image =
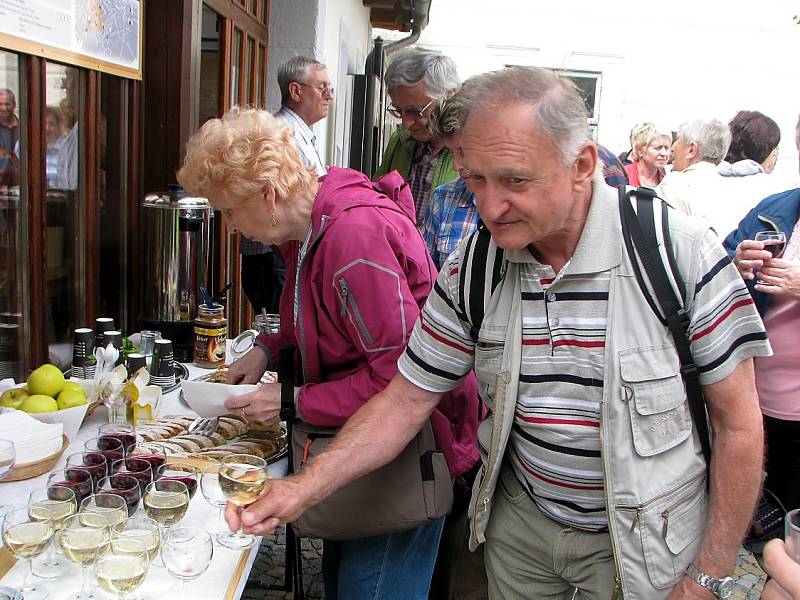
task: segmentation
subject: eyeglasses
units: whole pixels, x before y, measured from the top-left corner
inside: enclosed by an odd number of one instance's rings
[[[303,86],[309,87],[318,91],[321,96],[334,95],[335,88],[324,84],[318,86],[314,86],[303,82],[295,82]]]
[[[416,108],[398,109],[394,107],[388,107],[387,112],[396,118],[401,119],[405,116],[413,120],[421,119],[425,112],[437,99],[433,99],[422,108]]]

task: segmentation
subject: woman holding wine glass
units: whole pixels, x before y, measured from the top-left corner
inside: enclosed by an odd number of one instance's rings
[[[765,487],[779,498],[788,511],[800,507],[800,379],[797,368],[800,363],[800,346],[797,342],[797,331],[800,326],[800,188],[767,197],[749,212],[723,243],[747,284],[754,302],[764,322],[773,352],[772,357],[756,357],[755,362],[756,382],[767,441]],[[796,132],[796,142],[800,150],[800,120]]]

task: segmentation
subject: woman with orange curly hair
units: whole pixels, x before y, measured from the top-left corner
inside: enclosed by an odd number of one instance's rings
[[[290,130],[266,111],[235,108],[220,119],[209,120],[188,143],[185,164],[178,174],[178,180],[191,194],[204,195],[224,216],[228,229],[269,244],[279,244],[287,266],[287,278],[281,298],[281,333],[257,338],[257,346],[229,368],[229,383],[257,383],[282,347],[296,344],[302,361],[303,380],[295,390],[296,417],[316,426],[341,426],[366,401],[385,387],[396,373],[398,359],[438,274],[416,225],[413,199],[405,181],[394,171],[374,183],[360,172],[332,167],[321,179],[300,161]],[[441,519],[421,527],[363,539],[324,542],[323,569],[327,598],[427,599],[442,526]],[[477,462],[476,431],[479,411],[476,384],[473,376],[441,403],[431,420],[438,447],[444,454],[452,476],[460,475]],[[264,384],[256,391],[228,401],[227,408],[241,411],[250,420],[268,423],[279,418],[280,384]]]

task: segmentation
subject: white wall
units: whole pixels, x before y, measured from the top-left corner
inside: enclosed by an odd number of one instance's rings
[[[270,79],[267,95],[268,106],[275,111],[280,105],[280,94],[276,80],[278,66],[287,59],[298,54],[312,56],[326,65],[336,92],[328,117],[314,126],[319,141],[320,149],[326,164],[343,164],[341,158],[349,131],[347,74],[363,73],[364,60],[370,49],[371,28],[369,21],[369,11],[360,0],[271,0],[268,71]]]
[[[777,121],[783,134],[776,174],[788,180],[798,180],[798,158],[793,136],[800,109],[800,28],[791,18],[800,11],[797,1],[683,0],[660,2],[604,3],[591,0],[562,0],[553,3],[536,0],[434,0],[428,25],[419,43],[440,49],[456,59],[462,78],[511,63],[602,72],[599,113],[598,141],[618,153],[628,147],[627,134],[634,123],[651,119],[675,130],[683,120],[709,115],[727,122],[739,109],[760,110]]]

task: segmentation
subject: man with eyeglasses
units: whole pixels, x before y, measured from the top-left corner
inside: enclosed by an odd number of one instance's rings
[[[324,175],[326,170],[319,152],[317,139],[312,129],[313,125],[327,116],[334,91],[325,65],[314,59],[304,56],[295,56],[282,64],[278,71],[278,82],[281,93],[282,106],[275,114],[283,119],[294,132],[296,145],[303,162],[316,170],[318,176]],[[241,276],[243,289],[255,312],[260,313],[263,307],[270,313],[277,313],[280,295],[285,277],[285,269],[280,254],[274,253],[271,247],[260,242],[241,236],[240,245],[242,256]]]
[[[438,101],[455,91],[461,85],[454,61],[438,51],[415,47],[411,47],[398,52],[388,67],[384,78],[391,101],[388,112],[401,121],[401,127],[391,137],[374,177],[378,178],[392,170],[397,170],[409,183],[415,202],[417,225],[421,227],[430,203],[431,191],[441,185],[458,177],[458,172],[454,169],[452,153],[446,148],[443,140],[432,135],[428,127],[428,120],[432,110]]]

